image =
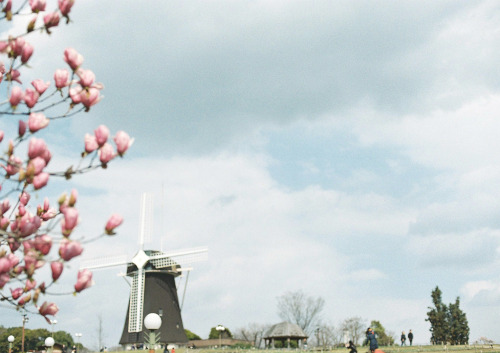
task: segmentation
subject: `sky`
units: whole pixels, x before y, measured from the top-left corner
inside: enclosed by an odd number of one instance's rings
[[[58,158],[51,162],[51,169],[77,162],[84,135],[104,123],[114,133],[123,129],[136,139],[125,158],[115,161],[104,171],[97,171],[64,183],[50,180],[55,198],[62,190],[79,189],[79,236],[90,237],[100,233],[108,217],[115,212],[125,217],[118,235],[87,244],[82,259],[126,254],[130,259],[138,249],[139,202],[142,192],[154,193],[154,230],[149,249],[172,250],[207,246],[209,260],[195,264],[189,277],[183,310],[184,327],[207,339],[211,327],[221,324],[234,331],[251,323],[274,324],[282,321],[277,314],[277,297],[296,289],[325,300],[322,321],[337,327],[346,318],[360,316],[366,324],[375,319],[396,336],[412,328],[417,344],[429,343],[430,325],[425,320],[434,287],[439,286],[446,304],[459,297],[469,322],[471,343],[483,336],[500,342],[496,319],[500,314],[500,138],[500,35],[500,5],[494,1],[207,1],[106,1],[76,1],[71,14],[72,23],[55,29],[50,37],[34,35],[35,52],[27,76],[51,78],[55,69],[66,67],[61,57],[65,48],[73,47],[85,57],[84,67],[92,70],[104,85],[103,100],[89,112],[55,124],[53,130],[41,133]],[[82,333],[82,342],[89,347],[97,347],[98,316],[102,317],[106,346],[118,344],[128,304],[129,287],[116,268],[94,272],[95,286],[77,296],[56,297],[60,308],[55,329]],[[22,323],[18,313],[1,308],[0,325],[9,326]],[[71,286],[80,262],[74,261],[59,286]],[[31,317],[27,328],[49,326],[37,317]],[[23,27],[22,19],[13,23],[10,34]]]

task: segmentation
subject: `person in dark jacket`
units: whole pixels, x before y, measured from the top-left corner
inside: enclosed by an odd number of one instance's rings
[[[401,346],[407,345],[406,344],[406,336],[404,330],[401,335]]]
[[[372,353],[377,349],[379,348],[377,340],[373,329],[369,328],[368,329],[366,333],[367,340],[369,341],[370,349],[370,350]]]
[[[346,348],[351,350],[350,351],[349,353],[357,353],[357,351],[356,347],[353,342],[354,341],[350,340],[348,345],[346,345]]]
[[[412,330],[410,328],[408,335],[408,341],[409,339],[410,346],[412,346],[413,336]]]

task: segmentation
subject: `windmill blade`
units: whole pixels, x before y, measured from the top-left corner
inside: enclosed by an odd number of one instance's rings
[[[197,249],[182,250],[168,253],[156,252],[149,258],[149,262],[157,268],[163,268],[172,266],[176,266],[180,264],[185,265],[207,260],[208,256],[208,248],[195,248]]]
[[[129,319],[129,323],[128,332],[141,332],[142,330],[143,311],[144,295],[145,274],[143,269],[139,268],[137,273],[133,277],[132,282],[132,286],[130,294]]]
[[[138,242],[140,249],[144,249],[144,243],[152,241],[151,240],[152,227],[153,221],[152,222],[153,214],[153,195],[150,193],[144,193],[141,195],[140,218],[139,233],[139,237]]]
[[[126,255],[119,255],[117,256],[111,256],[107,257],[97,258],[82,260],[80,265],[80,269],[101,269],[118,266],[122,266],[127,264],[127,260]]]

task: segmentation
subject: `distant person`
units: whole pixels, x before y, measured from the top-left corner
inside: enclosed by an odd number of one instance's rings
[[[371,352],[374,353],[376,349],[378,349],[379,348],[377,340],[375,334],[374,330],[370,328],[368,328],[366,332],[366,337],[369,343],[370,349]]]
[[[171,353],[175,353],[175,347],[172,347],[171,349]]]
[[[405,346],[406,344],[406,336],[404,331],[402,331],[401,338],[401,346]]]
[[[412,346],[413,336],[412,330],[410,328],[408,335],[408,341],[409,339],[410,346]]]
[[[65,344],[63,344],[61,352],[63,353],[67,353],[67,348]]]
[[[169,353],[169,352],[168,348],[167,343],[164,348],[164,349],[163,353]]]
[[[349,349],[350,349],[350,352],[348,353],[357,353],[357,351],[356,347],[353,342],[354,341],[350,340],[348,346],[346,343],[346,348]]]

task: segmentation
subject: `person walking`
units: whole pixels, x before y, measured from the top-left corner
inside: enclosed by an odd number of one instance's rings
[[[375,350],[379,348],[377,340],[375,334],[374,330],[370,328],[368,328],[366,333],[366,337],[369,342],[370,347],[370,351],[373,353],[375,352]]]
[[[408,341],[409,339],[410,346],[412,346],[413,336],[412,330],[410,328],[408,335]]]
[[[404,331],[402,331],[401,338],[401,346],[407,345],[406,344],[406,336]]]

